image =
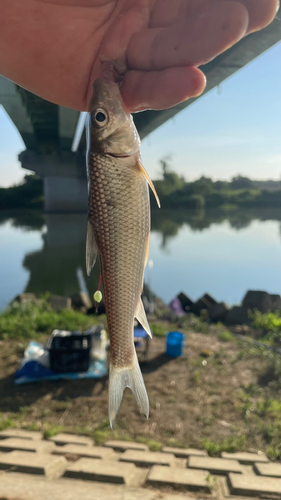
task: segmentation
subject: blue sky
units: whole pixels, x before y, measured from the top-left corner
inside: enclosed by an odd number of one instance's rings
[[[204,175],[217,179],[229,179],[239,174],[258,179],[281,179],[281,43],[278,44],[224,82],[219,88],[208,93],[168,122],[160,127],[142,142],[142,153],[143,161],[151,177],[156,179],[160,174],[159,159],[167,155],[172,155],[172,168],[187,179],[192,180]],[[20,181],[26,173],[20,167],[17,157],[18,153],[25,148],[20,136],[0,106],[0,186],[8,186]]]

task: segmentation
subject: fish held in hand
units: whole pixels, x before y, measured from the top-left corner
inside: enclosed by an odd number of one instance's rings
[[[110,342],[109,397],[109,419],[112,426],[120,406],[125,388],[130,387],[141,410],[148,418],[149,410],[149,401],[134,347],[134,317],[138,320],[151,337],[151,333],[141,299],[145,267],[148,259],[150,227],[150,206],[148,188],[149,183],[159,203],[154,187],[141,163],[140,154],[140,140],[131,115],[125,107],[117,84],[107,78],[100,78],[94,82],[94,95],[90,102],[87,128],[88,144],[87,160],[89,193],[86,252],[86,268],[89,275],[99,254]]]

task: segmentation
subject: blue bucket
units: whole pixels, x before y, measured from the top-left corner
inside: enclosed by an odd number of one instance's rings
[[[166,355],[173,357],[178,357],[182,355],[183,353],[184,346],[185,340],[185,335],[179,332],[175,331],[167,333],[166,338]]]

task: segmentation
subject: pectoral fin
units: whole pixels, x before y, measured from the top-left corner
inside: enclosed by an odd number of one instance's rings
[[[138,160],[137,163],[137,165],[139,169],[142,173],[146,179],[150,187],[154,194],[158,206],[160,209],[160,202],[156,191],[152,181],[151,180],[148,174],[145,169],[140,160]]]
[[[151,338],[152,338],[152,335],[148,322],[144,308],[141,298],[140,298],[137,310],[135,316],[135,317],[146,331]]]
[[[92,269],[96,261],[98,250],[95,238],[94,231],[93,227],[90,221],[88,219],[87,226],[86,247],[86,265],[87,275],[89,276]]]

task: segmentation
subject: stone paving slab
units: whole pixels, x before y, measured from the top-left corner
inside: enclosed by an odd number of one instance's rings
[[[46,441],[33,440],[14,438],[8,438],[0,441],[0,451],[8,452],[16,450],[22,451],[31,452],[47,453],[52,451],[55,447],[54,443]]]
[[[49,438],[48,440],[54,443],[58,446],[61,446],[69,444],[79,445],[86,446],[92,446],[93,444],[93,440],[89,437],[72,434],[62,433],[61,433]]]
[[[67,465],[67,460],[63,457],[55,457],[51,455],[30,453],[29,452],[16,451],[0,454],[0,470],[10,470],[12,469],[19,472],[30,474],[44,475],[49,479],[54,479],[60,477]]]
[[[119,457],[119,461],[124,462],[128,462],[133,463],[137,466],[142,467],[150,467],[154,465],[170,466],[175,465],[175,459],[174,455],[170,454],[164,454],[160,452],[147,452],[141,451],[127,450]]]
[[[281,464],[279,463],[255,463],[254,466],[254,471],[255,471],[257,475],[266,476],[270,477],[281,478]]]
[[[188,449],[179,448],[171,447],[165,447],[161,450],[163,454],[164,453],[171,453],[175,455],[175,457],[180,458],[188,458],[191,456],[199,456],[206,457],[208,456],[206,451],[204,450],[199,450],[190,448]]]
[[[163,497],[161,495],[161,500],[194,500],[194,497],[189,496],[186,494],[183,495],[178,493],[174,493],[176,494],[168,494]],[[158,500],[160,500],[159,498],[158,496]]]
[[[240,474],[244,473],[242,467],[237,460],[225,460],[221,458],[201,457],[197,457],[191,456],[188,461],[188,468],[206,470],[213,474],[222,475],[226,475],[230,472],[234,472]]]
[[[228,476],[228,484],[231,494],[236,495],[241,495],[250,497],[258,497],[262,495],[281,495],[281,483],[280,479],[272,478],[268,477],[264,477],[245,475],[230,473]]]
[[[207,480],[208,472],[201,470],[192,470],[182,469],[171,467],[169,468],[161,466],[157,465],[153,466],[148,475],[146,482],[147,485],[159,487],[164,486],[171,486],[175,488],[183,488],[190,491],[200,491],[208,493],[212,492],[208,484]]]
[[[127,450],[148,451],[149,451],[149,449],[147,445],[139,443],[126,441],[111,440],[106,442],[105,442],[104,446],[112,448],[116,451],[123,452]]]
[[[96,459],[108,459],[114,455],[114,450],[111,448],[107,448],[99,446],[84,446],[68,444],[69,445],[57,446],[52,452],[53,454],[60,455],[69,455],[67,454],[76,455],[79,457],[91,458]]]
[[[0,498],[7,500],[29,500],[33,499],[38,500],[125,500],[159,500],[159,495],[158,491],[123,485],[100,483],[92,483],[75,479],[68,479],[62,478],[58,480],[48,480],[40,476],[9,472],[9,473],[2,472],[0,478]],[[167,500],[164,495],[160,500]]]
[[[123,464],[119,462],[99,460],[94,460],[86,458],[81,458],[80,460],[68,466],[63,477],[82,479],[93,481],[126,484],[131,484],[137,471],[137,470],[134,464]]]
[[[0,439],[15,438],[25,439],[38,440],[42,440],[42,433],[37,431],[30,431],[18,429],[10,429],[10,428],[0,432]]]
[[[221,457],[225,459],[238,460],[241,464],[246,465],[252,465],[256,462],[264,463],[269,462],[269,459],[265,456],[267,455],[257,453],[243,452],[232,453],[222,452]]]

